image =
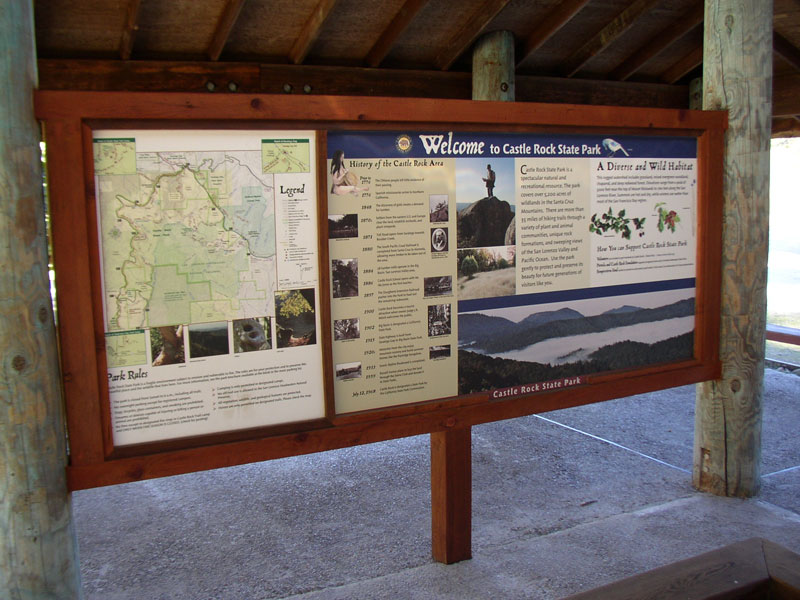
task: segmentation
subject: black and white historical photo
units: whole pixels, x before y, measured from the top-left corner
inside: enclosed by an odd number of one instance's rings
[[[452,332],[451,309],[451,304],[436,304],[428,306],[428,335],[431,337],[448,335]]]
[[[354,297],[358,296],[359,287],[358,268],[358,258],[350,259],[332,259],[332,278],[333,298],[341,298]]]
[[[358,231],[359,219],[358,214],[352,213],[351,214],[335,215],[328,215],[328,225],[329,239],[349,239],[358,237]]]
[[[359,318],[348,318],[346,319],[342,319],[334,320],[333,329],[334,327],[334,341],[351,340],[360,338],[360,327]]]

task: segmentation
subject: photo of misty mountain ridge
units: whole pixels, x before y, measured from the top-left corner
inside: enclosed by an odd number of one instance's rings
[[[687,360],[693,357],[694,335],[694,289],[670,291],[485,310],[458,313],[458,329],[459,395],[565,378]]]

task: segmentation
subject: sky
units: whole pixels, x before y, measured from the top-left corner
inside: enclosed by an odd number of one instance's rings
[[[515,210],[515,181],[514,158],[482,158],[457,158],[456,163],[456,197],[458,203],[471,203],[487,196],[487,189],[482,179],[487,173],[487,164],[491,164],[496,174],[496,180],[494,194],[498,199],[508,201],[512,206],[512,210]]]
[[[768,304],[768,313],[776,315],[790,313],[797,315],[798,319],[796,326],[800,326],[800,245],[800,191],[797,184],[797,173],[800,166],[800,139],[796,138],[776,139],[772,141],[770,164],[770,204],[768,284],[767,288]]]

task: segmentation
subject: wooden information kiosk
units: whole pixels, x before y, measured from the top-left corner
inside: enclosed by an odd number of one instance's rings
[[[718,378],[722,155],[726,115],[719,112],[385,98],[268,96],[44,91],[36,93],[36,111],[45,128],[62,359],[70,445],[69,486],[75,490],[303,454],[431,432],[435,556],[446,563],[465,558],[462,515],[469,513],[469,426]]]

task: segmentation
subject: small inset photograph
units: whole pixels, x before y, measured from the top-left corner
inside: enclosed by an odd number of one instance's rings
[[[229,353],[228,327],[228,322],[215,322],[207,323],[193,324],[189,325],[189,358],[191,359],[222,355]]]
[[[433,194],[429,196],[430,223],[443,222],[447,222],[449,219],[449,198],[447,194]]]
[[[263,317],[233,320],[233,335],[234,353],[239,353],[255,351],[268,350],[272,348],[272,338],[270,317]]]
[[[332,259],[333,298],[341,298],[358,296],[358,259],[354,258],[350,259]]]
[[[360,378],[362,375],[362,362],[352,362],[348,363],[336,364],[336,371],[335,375],[336,379],[341,381],[346,380]]]
[[[496,158],[488,165],[485,158],[459,158],[456,176],[456,242],[454,246],[458,248],[471,248],[516,245],[515,201],[515,186],[516,178],[514,158]]]
[[[507,296],[512,296],[516,294],[516,246],[502,246],[498,247],[458,250],[457,254],[458,274],[457,283],[459,300]]]
[[[307,288],[277,292],[275,296],[276,324],[276,348],[284,348],[311,345],[316,344],[315,292],[313,288]]]
[[[428,335],[431,337],[450,335],[452,331],[451,320],[451,304],[436,304],[428,306]]]
[[[329,239],[342,239],[357,238],[359,221],[357,214],[346,214],[342,215],[328,215],[328,222]]]
[[[451,345],[436,345],[429,347],[429,356],[430,360],[435,360],[440,359],[447,358],[451,356]]]
[[[437,227],[431,229],[431,248],[432,252],[446,252],[449,248],[449,244],[448,227]]]
[[[424,297],[431,297],[452,295],[452,276],[446,276],[424,277]]]
[[[149,330],[152,361],[152,366],[158,366],[185,363],[184,325],[174,325],[170,326],[156,327]]]
[[[334,320],[334,341],[358,339],[360,336],[360,329],[359,318],[350,318],[346,319]]]

